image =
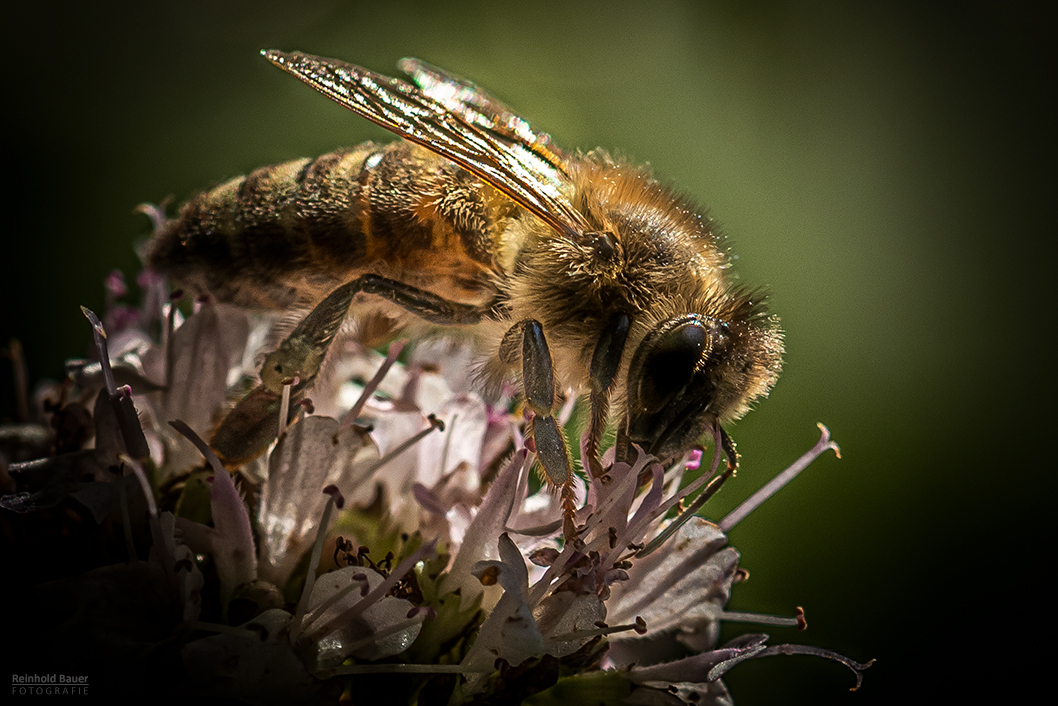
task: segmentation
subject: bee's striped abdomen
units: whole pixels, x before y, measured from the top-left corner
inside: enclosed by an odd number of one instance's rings
[[[381,145],[366,142],[354,148],[338,150],[313,160],[299,160],[263,168],[193,197],[153,240],[148,263],[185,285],[224,301],[269,308],[312,305],[338,285],[368,271],[428,289],[441,296],[459,301],[479,298],[496,266],[492,255],[499,222],[507,217],[506,209],[486,205],[485,188],[475,177],[447,161],[407,143]]]

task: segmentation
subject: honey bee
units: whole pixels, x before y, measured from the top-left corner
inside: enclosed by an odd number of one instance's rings
[[[274,395],[286,381],[311,382],[348,308],[381,312],[407,327],[450,328],[470,334],[483,358],[481,375],[486,386],[520,378],[525,404],[532,414],[530,439],[549,484],[562,490],[568,537],[573,533],[573,471],[564,435],[554,415],[563,389],[586,393],[591,413],[584,444],[587,471],[600,478],[599,445],[613,402],[617,409],[618,453],[627,459],[634,444],[660,459],[676,457],[710,433],[734,470],[737,456],[724,428],[770,391],[780,371],[783,344],[777,319],[766,312],[763,293],[736,284],[712,221],[683,196],[654,179],[648,171],[614,159],[599,150],[577,155],[561,149],[495,98],[468,81],[412,58],[400,62],[411,83],[345,63],[295,52],[264,51],[265,58],[347,108],[405,139],[391,144],[366,143],[319,157],[262,168],[193,197],[156,235],[149,252],[148,265],[216,298],[249,306],[315,309],[263,364],[262,388]]]

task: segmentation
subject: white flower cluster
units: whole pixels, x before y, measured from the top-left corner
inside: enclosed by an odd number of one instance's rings
[[[731,521],[717,525],[678,509],[696,496],[709,497],[726,475],[716,475],[720,454],[696,481],[685,484],[686,460],[667,470],[642,453],[634,464],[614,462],[612,449],[603,459],[606,477],[579,490],[576,537],[563,539],[560,500],[546,485],[530,493],[533,456],[521,441],[521,419],[508,413],[509,399],[485,401],[470,388],[468,352],[455,344],[420,342],[404,365],[396,362],[399,345],[386,357],[349,342],[305,395],[262,396],[264,413],[246,422],[227,420],[229,436],[274,439],[259,455],[224,464],[200,437],[215,428],[232,387],[254,379],[268,333],[238,309],[201,302],[187,322],[170,312],[170,330],[159,346],[146,333],[151,316],[112,315],[109,339],[96,320],[102,363],[75,371],[79,388],[98,391],[95,451],[79,462],[97,469],[96,480],[127,491],[121,472],[140,477],[153,532],[152,571],[169,585],[184,639],[180,654],[190,690],[259,703],[331,701],[344,690],[382,683],[394,699],[415,703],[427,691],[455,704],[485,697],[506,702],[561,686],[564,702],[731,704],[720,677],[743,659],[799,650],[841,660],[859,673],[865,667],[819,649],[766,645],[767,635],[749,635],[717,649],[718,631],[732,587],[741,577],[738,551],[726,546]],[[92,490],[99,499],[86,502],[104,516],[114,494]],[[760,623],[790,626],[804,622],[797,618],[758,617]],[[801,464],[834,447],[826,434]],[[232,481],[231,469],[242,479],[243,496]],[[259,419],[274,420],[262,433]],[[203,455],[213,468],[201,471]]]

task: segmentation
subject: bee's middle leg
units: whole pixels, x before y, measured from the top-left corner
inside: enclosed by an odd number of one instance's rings
[[[561,489],[564,513],[564,530],[567,540],[575,535],[575,521],[574,475],[563,431],[554,416],[555,406],[555,384],[552,359],[542,326],[538,321],[527,319],[518,323],[507,332],[501,345],[501,356],[509,360],[513,359],[519,337],[521,341],[522,378],[526,404],[534,414],[532,421],[532,437],[548,483]]]

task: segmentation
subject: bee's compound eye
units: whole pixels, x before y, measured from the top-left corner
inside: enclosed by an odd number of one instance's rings
[[[658,412],[687,386],[709,352],[710,332],[698,322],[686,322],[659,334],[655,340],[649,342],[649,348],[645,352],[638,378],[638,400],[641,412],[649,414]]]
[[[687,314],[661,323],[645,337],[638,347],[629,368],[628,395],[628,435],[630,440],[654,455],[674,453],[686,447],[703,434],[717,418],[713,409],[720,374],[729,353],[731,342],[726,322],[700,314]]]

